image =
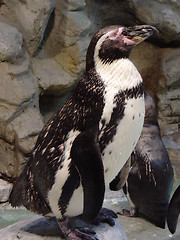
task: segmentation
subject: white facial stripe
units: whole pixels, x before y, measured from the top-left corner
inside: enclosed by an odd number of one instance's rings
[[[111,40],[115,40],[120,34],[121,36],[122,30],[123,32],[124,27],[120,27],[119,29],[118,27],[118,30],[115,36],[114,34],[110,33],[109,36],[110,36],[109,39]],[[111,34],[113,35],[111,37]]]

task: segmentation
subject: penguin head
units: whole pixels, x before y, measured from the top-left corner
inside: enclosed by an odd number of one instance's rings
[[[113,25],[113,26],[106,27],[97,32],[93,37],[88,48],[86,60],[86,69],[87,71],[95,66],[96,61],[100,60],[102,63],[106,64],[110,64],[114,61],[123,58],[128,58],[130,53],[131,49],[138,44],[148,38],[155,33],[159,32],[158,31],[157,29],[149,25],[144,25],[129,27],[125,27],[117,25]]]

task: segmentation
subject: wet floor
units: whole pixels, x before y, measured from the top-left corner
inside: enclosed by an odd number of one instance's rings
[[[180,238],[180,219],[179,217],[179,222],[178,224],[176,233],[173,235],[170,233],[167,227],[164,229],[159,228],[142,218],[138,218],[122,216],[119,216],[118,220],[123,227],[127,235],[128,240],[179,240]],[[114,192],[109,194],[109,196],[105,202],[105,205],[110,207],[111,202],[113,202],[112,209],[116,212],[120,211],[124,208],[130,208],[125,196],[124,195],[123,197],[121,192]],[[177,185],[178,185],[180,181],[176,181],[174,187],[175,189]]]
[[[23,208],[14,209],[8,205],[7,204],[3,204],[1,205],[0,206],[0,229],[1,229],[16,222],[23,220],[28,219],[36,214],[30,212]]]

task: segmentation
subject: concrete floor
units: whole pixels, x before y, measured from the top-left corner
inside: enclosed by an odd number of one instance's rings
[[[123,227],[127,235],[127,239],[130,240],[180,240],[180,218],[179,216],[179,221],[177,227],[176,233],[173,235],[169,232],[168,228],[162,229],[155,226],[149,222],[142,218],[134,218],[123,216],[119,216],[118,218],[119,222]],[[118,192],[112,192],[108,191],[106,200],[105,201],[105,207],[109,207],[110,208],[116,212],[120,211],[124,208],[129,208],[129,205],[127,201],[125,196],[120,191]]]

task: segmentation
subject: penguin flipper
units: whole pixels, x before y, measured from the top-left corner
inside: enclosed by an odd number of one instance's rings
[[[173,234],[175,233],[178,219],[180,212],[180,184],[173,195],[172,199],[170,201],[168,209],[167,220],[167,224],[170,232]]]
[[[104,176],[104,172],[103,165],[101,157],[99,145],[97,141],[97,137],[94,130],[89,131],[80,133],[74,141],[71,150],[71,155],[72,161],[76,167],[80,175],[82,183],[84,194],[84,203],[83,216],[82,216],[85,221],[90,222],[94,220],[98,215],[102,207],[103,202],[104,198],[105,189]]]
[[[115,178],[110,182],[109,187],[111,191],[117,191],[124,187],[128,177],[129,172],[131,165],[131,158],[129,158],[123,167]]]

